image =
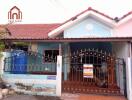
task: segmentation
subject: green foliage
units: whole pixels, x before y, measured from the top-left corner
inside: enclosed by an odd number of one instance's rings
[[[5,49],[5,44],[2,42],[0,42],[0,58],[3,56],[1,52]]]
[[[0,51],[0,58],[4,56],[3,55]]]
[[[28,46],[29,44],[30,43],[22,42],[15,42],[12,44],[15,44],[17,46]]]
[[[0,51],[2,51],[5,47],[4,43],[2,42],[0,42]]]
[[[8,26],[13,23],[8,23],[10,24],[6,24],[0,25],[0,54],[0,58],[3,56],[1,52],[5,49],[5,45],[1,40],[2,39],[6,37],[6,36],[10,34],[10,33],[7,28],[7,26]]]

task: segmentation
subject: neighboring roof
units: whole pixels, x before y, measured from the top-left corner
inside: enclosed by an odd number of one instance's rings
[[[127,17],[132,14],[132,11],[129,12],[121,17],[120,20],[121,20]]]
[[[6,39],[43,39],[48,38],[48,33],[54,29],[60,26],[62,24],[12,24],[13,25],[9,25],[7,28],[10,33],[11,34],[7,36]]]
[[[121,17],[122,18],[118,18],[118,20],[117,23],[118,21],[117,26],[118,26],[130,20],[131,18],[132,20],[132,11],[129,12]]]
[[[85,18],[89,15],[91,15],[99,19],[101,20],[99,21],[103,21],[103,22],[108,24],[110,26],[114,26],[115,24],[113,20],[115,20],[113,18],[109,16],[94,9],[90,7],[89,8],[82,12],[73,17],[66,21],[59,27],[52,31],[48,34],[50,38],[51,37],[54,37],[58,35],[59,34],[64,31],[64,29],[68,28],[69,27],[79,21],[83,19],[84,18]]]

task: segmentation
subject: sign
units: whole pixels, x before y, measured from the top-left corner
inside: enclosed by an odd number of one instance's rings
[[[93,78],[93,64],[84,64],[83,67],[83,77],[86,78]]]
[[[46,79],[51,80],[56,80],[56,76],[54,75],[55,76],[50,75],[46,77],[48,78]]]
[[[15,7],[12,7],[8,13],[8,21],[11,22],[21,22],[22,20],[22,13],[18,7],[14,6]]]

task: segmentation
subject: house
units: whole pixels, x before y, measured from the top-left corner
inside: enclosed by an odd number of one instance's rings
[[[62,92],[79,93],[94,93],[114,95],[127,95],[128,98],[130,98],[131,84],[131,42],[132,36],[126,36],[123,34],[118,34],[123,18],[118,23],[112,18],[92,8],[88,8],[88,9],[82,12],[63,23],[57,24],[15,24],[8,27],[10,34],[6,38],[2,39],[7,41],[5,42],[11,45],[9,46],[15,45],[15,47],[9,47],[15,49],[11,51],[11,56],[6,58],[4,64],[4,72],[2,76],[3,80],[9,84],[17,91],[18,91],[30,94],[45,95],[55,95],[60,96]],[[23,42],[28,44],[26,49],[21,48],[25,51],[14,51],[17,47],[14,43]]]

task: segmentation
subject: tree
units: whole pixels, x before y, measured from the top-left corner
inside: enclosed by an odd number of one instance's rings
[[[7,28],[10,24],[6,24],[4,25],[0,25],[0,40],[4,38],[10,34],[10,33]]]
[[[13,23],[9,23],[7,24],[0,25],[0,51],[4,51],[2,50],[6,47],[5,46],[3,39],[6,38],[9,34],[10,36],[10,33],[7,27],[11,24]]]

